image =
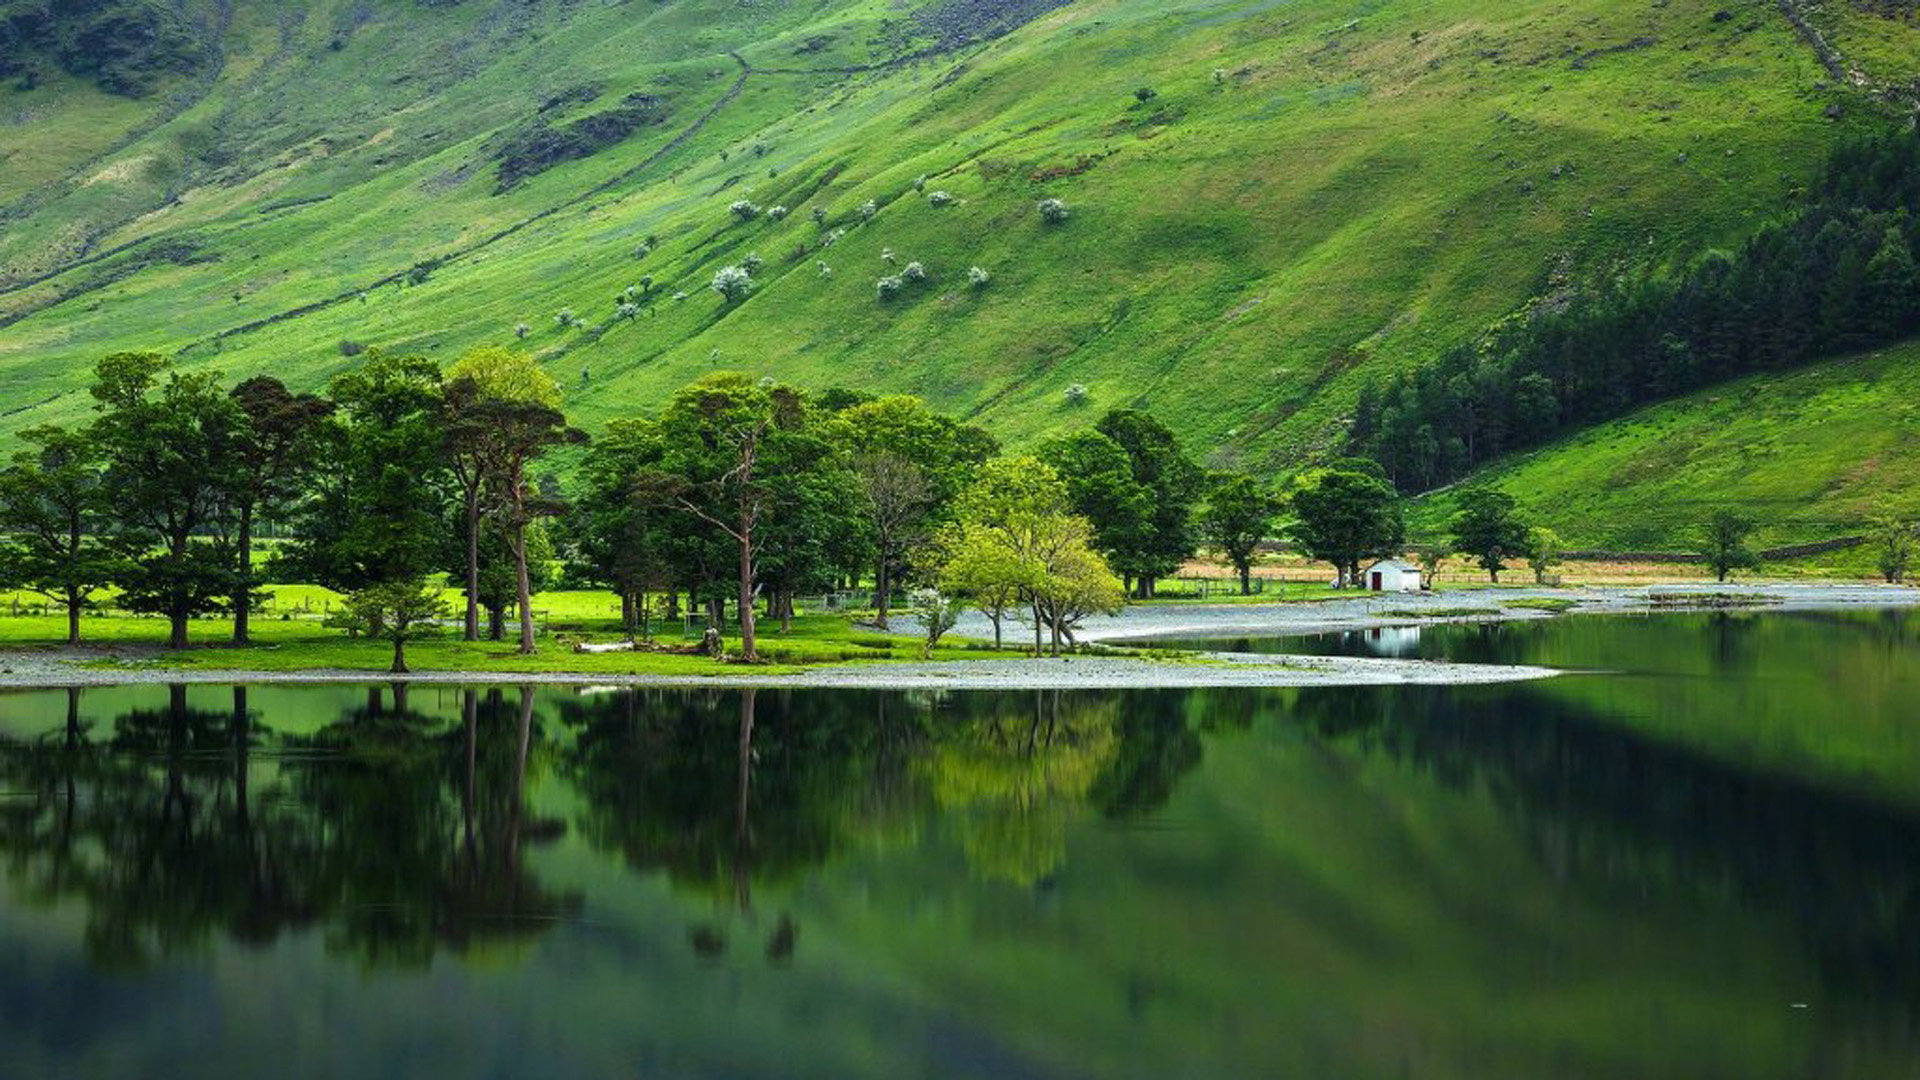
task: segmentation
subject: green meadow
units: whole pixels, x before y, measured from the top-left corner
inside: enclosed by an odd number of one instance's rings
[[[523,342],[563,383],[586,426],[657,404],[670,389],[717,367],[744,369],[800,385],[912,391],[1021,445],[1112,406],[1149,405],[1213,462],[1285,471],[1338,445],[1344,411],[1368,374],[1422,361],[1536,298],[1627,265],[1670,262],[1736,239],[1788,204],[1841,132],[1880,121],[1872,95],[1830,84],[1816,57],[1772,4],[1524,5],[1088,0],[1044,13],[1002,37],[942,35],[938,19],[978,4],[888,5],[866,0],[777,9],[707,2],[553,9],[286,2],[243,5],[219,30],[225,66],[134,102],[63,75],[0,93],[0,110],[25,118],[0,193],[16,216],[0,236],[0,366],[11,388],[0,432],[87,414],[86,367],[112,349],[158,347],[235,379],[264,369],[305,390],[350,365],[343,342],[454,356],[472,345]],[[658,102],[655,123],[501,191],[499,158],[516,134],[606,114],[632,94]],[[1919,70],[1910,27],[1849,9],[1819,15],[1870,85]],[[716,271],[758,257],[753,295],[731,305],[706,287]],[[929,279],[882,303],[875,279],[921,261]],[[633,318],[616,318],[615,296],[652,278]],[[740,199],[788,213],[740,222],[727,208]],[[1041,198],[1063,199],[1070,217],[1051,226],[1034,209]]]

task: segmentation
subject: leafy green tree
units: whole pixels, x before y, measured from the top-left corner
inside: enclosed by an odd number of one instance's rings
[[[1703,531],[1700,554],[1719,582],[1725,582],[1732,571],[1739,569],[1757,569],[1760,564],[1759,555],[1749,547],[1747,542],[1754,526],[1752,521],[1729,510],[1723,510],[1714,513]]]
[[[1884,579],[1890,584],[1902,582],[1912,561],[1918,529],[1913,522],[1886,511],[1874,515],[1872,530],[1879,549],[1877,562]]]
[[[974,522],[949,531],[943,546],[946,556],[939,575],[940,587],[967,600],[987,617],[993,626],[995,649],[1002,648],[1004,618],[1019,602],[1023,591],[1032,585],[1036,577],[1031,566],[1002,531]]]
[[[1134,410],[1112,410],[1096,424],[1096,430],[1119,444],[1131,461],[1135,481],[1147,491],[1151,504],[1147,529],[1137,548],[1115,560],[1123,573],[1131,573],[1136,583],[1136,595],[1143,599],[1152,598],[1155,580],[1174,572],[1192,556],[1195,545],[1192,514],[1204,474],[1183,452],[1171,430],[1148,414]]]
[[[975,483],[958,501],[959,534],[942,579],[974,596],[994,595],[996,604],[1011,591],[1026,607],[1033,624],[1033,650],[1036,657],[1043,650],[1043,632],[1050,631],[1056,653],[1062,640],[1071,641],[1073,627],[1088,614],[1116,609],[1125,599],[1121,584],[1092,545],[1093,530],[1086,519],[1069,513],[1064,482],[1049,466],[1030,455],[989,460],[979,471]]]
[[[650,419],[614,420],[586,451],[578,475],[578,493],[572,514],[566,519],[569,526],[567,550],[569,563],[586,577],[610,587],[621,599],[623,631],[631,636],[638,625],[644,635],[648,592],[657,588],[670,588],[672,580],[665,533],[660,510],[635,498],[635,481],[644,474],[657,471],[663,450],[657,427]]]
[[[866,517],[873,544],[876,620],[884,628],[894,586],[910,573],[914,553],[925,546],[936,528],[950,517],[953,502],[974,469],[998,449],[993,439],[981,430],[933,413],[920,398],[904,395],[859,399],[842,392],[828,391],[817,404],[833,413],[824,430],[849,460],[866,498],[858,504]]]
[[[479,566],[476,594],[479,608],[486,613],[486,638],[495,641],[503,640],[506,611],[518,603],[517,565],[512,549],[499,523],[487,517],[481,520],[482,537],[478,546]],[[536,594],[553,584],[555,551],[544,520],[531,523],[526,530],[527,561],[531,591]],[[465,572],[467,547],[463,520],[457,519],[450,522],[447,536],[457,550],[449,549],[445,563],[449,578],[456,580]]]
[[[1215,478],[1200,521],[1202,535],[1221,550],[1239,574],[1242,596],[1251,594],[1251,565],[1258,546],[1272,531],[1275,519],[1281,510],[1281,501],[1248,474],[1228,473]]]
[[[1088,430],[1045,442],[1038,454],[1059,475],[1066,488],[1069,509],[1092,523],[1095,544],[1123,574],[1123,587],[1131,589],[1137,574],[1154,574],[1156,567],[1152,554],[1155,524],[1152,490],[1136,479],[1133,459],[1117,441],[1098,431]]]
[[[15,453],[12,464],[0,472],[0,532],[11,540],[0,548],[0,581],[34,590],[65,606],[68,615],[68,644],[80,642],[81,614],[93,590],[111,583],[121,563],[102,539],[107,523],[101,450],[89,433],[47,426],[23,430],[18,438],[27,445]]]
[[[1447,559],[1453,555],[1450,545],[1444,542],[1433,542],[1419,550],[1418,558],[1422,573],[1422,581],[1424,589],[1431,590],[1435,587],[1438,572]]]
[[[460,489],[464,516],[462,534],[469,544],[462,578],[466,584],[464,631],[467,641],[478,637],[478,599],[479,553],[477,547],[484,532],[480,523],[487,486],[502,463],[504,430],[497,420],[502,403],[532,403],[558,412],[562,396],[558,383],[526,353],[498,347],[479,347],[461,356],[447,373],[445,387],[445,437],[449,466]]]
[[[1529,530],[1526,553],[1529,566],[1534,572],[1536,584],[1545,584],[1550,571],[1562,561],[1562,544],[1557,533],[1545,527],[1535,527]]]
[[[252,547],[255,515],[280,509],[295,498],[313,457],[314,435],[317,425],[334,411],[332,403],[313,394],[292,394],[278,378],[260,374],[241,383],[230,393],[241,414],[235,445],[235,465],[230,500],[234,532],[233,544],[237,558],[232,601],[234,644],[249,642],[249,618],[255,597]]]
[[[947,596],[934,587],[915,590],[911,597],[914,613],[920,622],[923,629],[922,659],[927,659],[942,637],[954,627],[965,607],[957,598]]]
[[[422,578],[438,569],[446,541],[445,512],[453,485],[445,450],[445,401],[439,368],[427,358],[369,349],[361,367],[335,377],[329,388],[336,412],[315,431],[323,466],[313,471],[309,496],[296,518],[296,535],[278,572],[286,579],[311,581],[347,593],[375,584]]]
[[[519,653],[528,655],[536,650],[531,602],[532,584],[526,535],[529,526],[539,519],[564,514],[565,502],[537,488],[529,474],[530,465],[554,446],[585,441],[585,434],[568,426],[564,414],[542,402],[483,397],[469,413],[492,433],[482,468],[500,532],[506,540],[513,557],[520,623]]]
[[[409,673],[404,653],[407,642],[418,638],[433,622],[446,614],[447,606],[438,587],[421,579],[403,579],[383,582],[357,590],[347,596],[346,605],[351,615],[372,633],[383,636],[393,644],[394,650],[390,671],[395,674]]]
[[[1470,488],[1460,493],[1457,500],[1458,509],[1452,524],[1453,543],[1457,550],[1474,557],[1478,565],[1489,573],[1491,580],[1497,583],[1499,572],[1506,568],[1507,557],[1523,556],[1528,550],[1528,528],[1517,516],[1517,505],[1511,494],[1488,488]]]
[[[116,353],[97,363],[92,391],[100,415],[93,429],[106,459],[105,496],[117,520],[116,546],[129,560],[120,580],[121,602],[130,610],[164,615],[169,621],[171,647],[186,647],[188,621],[196,615],[217,610],[233,588],[234,572],[229,548],[205,536],[220,524],[236,484],[237,449],[245,421],[237,404],[207,375],[172,372],[170,360],[157,353]]]
[[[806,433],[806,410],[798,393],[787,387],[764,385],[740,373],[719,373],[696,382],[672,395],[659,420],[663,451],[659,471],[644,478],[641,487],[654,502],[691,516],[720,532],[735,545],[737,556],[737,595],[742,657],[751,663],[758,660],[753,598],[756,579],[756,540],[767,516],[777,512],[781,488],[774,479],[804,471],[829,456],[824,442]]]
[[[1886,229],[1879,248],[1867,264],[1865,271],[1864,319],[1873,338],[1880,341],[1891,340],[1920,321],[1920,277],[1906,239],[1898,227],[1889,225]]]
[[[1312,558],[1334,564],[1341,588],[1358,581],[1360,561],[1368,558],[1389,556],[1399,551],[1405,541],[1405,528],[1398,497],[1391,484],[1373,474],[1332,468],[1317,475],[1293,493],[1291,502],[1295,520],[1290,530],[1291,536]]]

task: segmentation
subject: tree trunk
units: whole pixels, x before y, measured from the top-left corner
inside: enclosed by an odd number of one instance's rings
[[[1251,596],[1250,573],[1250,564],[1244,564],[1239,567],[1240,584],[1241,596]]]
[[[390,672],[394,674],[405,674],[409,671],[405,659],[405,638],[394,638],[394,655]]]
[[[501,641],[504,637],[504,604],[490,605],[488,609],[489,625],[489,639],[493,641]]]
[[[752,601],[753,569],[752,529],[748,526],[742,529],[740,539],[739,586],[738,615],[744,660],[751,663],[758,660],[755,630],[755,618]]]
[[[876,561],[876,588],[875,592],[876,624],[881,629],[889,629],[888,618],[888,607],[890,587],[889,560],[883,555]]]
[[[1001,650],[1003,645],[1002,638],[1002,620],[1005,612],[997,610],[990,614],[990,618],[994,631],[994,644],[996,652]]]
[[[464,641],[478,641],[479,582],[478,551],[479,507],[478,486],[477,482],[465,492],[465,515],[467,531],[466,569],[465,582],[466,596],[464,626]]]
[[[170,615],[170,632],[169,647],[175,649],[186,649],[189,643],[188,632],[188,615],[176,604]]]
[[[634,599],[632,594],[623,590],[620,597],[621,607],[621,623],[624,636],[629,640],[634,639],[635,617]]]
[[[69,589],[67,600],[68,622],[68,632],[67,641],[68,645],[78,645],[81,640],[81,611],[84,604],[84,596],[76,589]]]
[[[1043,655],[1042,638],[1042,629],[1039,603],[1036,597],[1031,603],[1031,611],[1034,629],[1033,655],[1036,659]]]
[[[510,543],[516,566],[516,590],[520,611],[520,654],[529,655],[535,651],[533,616],[531,610],[530,575],[527,562],[524,526],[516,523],[511,531]]]
[[[649,595],[646,590],[641,590],[637,595],[636,605],[638,614],[640,634],[643,640],[650,638],[649,614]]]
[[[253,507],[251,502],[243,502],[239,508],[236,543],[238,548],[238,579],[231,600],[233,611],[233,625],[232,640],[235,645],[245,645],[250,643],[249,629],[252,577],[251,547]]]

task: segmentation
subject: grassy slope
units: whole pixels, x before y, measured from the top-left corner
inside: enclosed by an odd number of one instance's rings
[[[1686,551],[1698,526],[1717,508],[1731,506],[1760,522],[1759,538],[1767,544],[1790,544],[1847,534],[1882,507],[1915,518],[1920,514],[1920,341],[1785,374],[1757,375],[1642,410],[1503,463],[1477,477],[1514,495],[1529,518],[1556,529],[1571,546]],[[1416,530],[1438,530],[1452,511],[1451,491],[1421,499],[1414,515]]]
[[[1459,0],[1263,3],[1082,0],[985,47],[860,73],[826,71],[899,57],[897,11],[875,0],[768,9],[689,2],[560,11],[480,6],[378,9],[332,50],[353,4],[261,5],[234,21],[228,71],[201,103],[107,161],[74,150],[73,172],[127,177],[52,193],[0,243],[0,273],[30,277],[84,221],[99,228],[94,251],[152,236],[194,236],[217,261],[112,273],[113,259],[0,294],[0,314],[36,312],[0,331],[0,367],[12,388],[0,430],[85,414],[84,366],[107,349],[157,344],[235,376],[264,368],[311,387],[347,364],[333,346],[344,338],[451,354],[469,345],[505,341],[521,320],[589,423],[652,404],[666,389],[721,364],[802,382],[915,390],[1020,442],[1082,417],[1062,403],[1066,385],[1086,383],[1094,406],[1150,404],[1217,459],[1288,465],[1299,451],[1328,446],[1363,371],[1420,360],[1548,286],[1555,269],[1591,274],[1625,259],[1676,257],[1744,232],[1815,168],[1833,131],[1818,64],[1768,2],[1485,6]],[[561,89],[600,82],[601,100],[557,111],[571,119],[640,89],[668,97],[672,116],[616,147],[495,195],[487,142]],[[419,287],[391,285],[297,318],[216,340],[221,332],[364,287],[429,256],[464,253]],[[934,281],[890,306],[872,297],[883,248],[927,263]],[[755,296],[729,311],[703,286],[716,269],[751,252],[766,260]],[[635,323],[610,325],[612,295],[645,273],[663,285]],[[794,208],[786,222],[732,223],[725,205],[737,197]],[[1871,47],[1855,58],[1877,78],[1902,74],[1912,54]],[[1042,227],[1032,204],[1051,194],[1076,208],[1066,226]],[[824,252],[807,211],[818,204],[849,234]],[[923,173],[960,203],[937,211],[909,187]],[[211,131],[230,160],[212,167],[193,155]],[[596,329],[560,331],[551,315],[568,306]],[[1842,15],[1854,38],[1869,39],[1880,20]],[[994,273],[985,291],[963,286],[969,264]],[[649,159],[719,102],[708,120],[657,160]],[[475,247],[494,232],[546,213],[501,242]],[[1642,38],[1653,44],[1579,60],[1582,54]],[[728,99],[739,70],[730,48],[756,69]],[[882,210],[862,225],[854,208],[871,197]],[[644,261],[632,253],[648,234],[661,242]],[[1129,91],[1144,83],[1160,96],[1139,106]],[[128,205],[166,205],[123,222]]]

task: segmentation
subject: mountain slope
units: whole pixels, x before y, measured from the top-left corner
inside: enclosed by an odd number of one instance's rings
[[[1196,2],[999,0],[631,3],[575,6],[288,1],[186,9],[217,45],[217,69],[174,75],[135,101],[63,72],[0,98],[28,140],[37,180],[15,183],[0,252],[0,372],[10,388],[0,430],[85,415],[85,366],[109,349],[154,345],[235,376],[264,368],[307,387],[348,365],[344,340],[452,355],[471,344],[512,342],[519,323],[588,423],[653,404],[671,387],[721,365],[821,386],[912,390],[1019,443],[1113,404],[1152,407],[1216,461],[1284,466],[1339,442],[1343,414],[1365,373],[1424,360],[1535,296],[1624,265],[1672,260],[1740,236],[1791,200],[1841,129],[1875,121],[1870,89],[1920,70],[1912,24],[1842,7],[1818,17],[1868,88],[1839,84],[1775,3],[1482,5],[1461,0]],[[734,305],[705,288],[717,269],[757,255],[754,294]],[[873,282],[921,260],[931,280],[883,304]],[[656,283],[629,320],[616,317],[616,295],[646,275]],[[790,213],[740,222],[727,207],[740,198]],[[50,132],[97,118],[100,132],[69,145]],[[1071,217],[1049,227],[1035,202],[1062,198]],[[969,266],[992,274],[984,289],[967,284]]]
[[[1689,551],[1703,522],[1716,510],[1727,507],[1754,519],[1762,546],[1791,545],[1857,534],[1876,513],[1890,512],[1912,520],[1920,513],[1920,341],[1826,363],[1795,372],[1748,377],[1629,414],[1485,471],[1472,478],[1513,494],[1528,519],[1556,530],[1572,547],[1614,550]],[[1434,493],[1415,505],[1415,531],[1444,532],[1456,489]]]

